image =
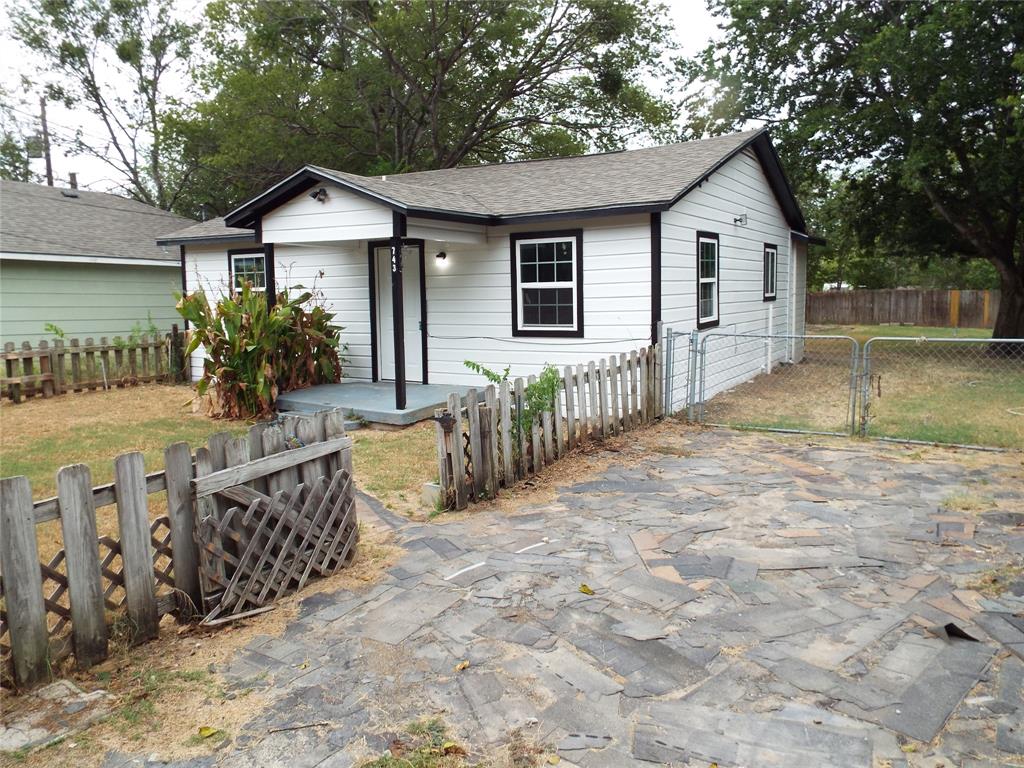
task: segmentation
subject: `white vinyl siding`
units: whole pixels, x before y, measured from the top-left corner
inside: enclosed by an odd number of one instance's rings
[[[489,228],[486,245],[477,246],[449,243],[447,259],[440,263],[435,257],[437,243],[427,244],[426,275],[430,382],[438,383],[484,384],[483,379],[467,370],[463,362],[469,359],[499,371],[510,365],[512,377],[538,373],[546,362],[560,367],[582,363],[635,349],[650,342],[650,219],[646,214],[557,222],[557,230],[582,229],[584,338],[512,337],[511,262],[510,232],[537,232],[537,224]]]
[[[697,232],[717,233],[719,244],[719,278],[718,325],[701,331],[701,336],[711,333],[752,333],[785,335],[793,332],[796,319],[790,304],[790,228],[758,161],[751,151],[746,151],[734,157],[662,215],[662,318],[665,325],[686,333],[697,327]],[[776,301],[764,302],[764,243],[777,243]],[[791,345],[782,340],[773,345],[771,356],[774,361],[786,360],[792,353]],[[747,367],[736,367],[748,378],[759,373],[765,356],[752,356]],[[746,214],[746,224],[736,221]]]
[[[322,202],[310,197],[308,192],[301,193],[262,217],[262,239],[264,243],[299,243],[364,240],[386,238],[392,235],[392,211],[387,207],[334,185],[324,184],[328,197]]]
[[[371,376],[368,263],[366,243],[322,244],[313,246],[277,244],[274,248],[276,289],[299,286],[315,291],[328,309],[336,314],[334,322],[342,327],[341,340],[348,348],[342,354],[347,360],[343,372],[345,379],[369,380]],[[188,291],[204,290],[212,304],[227,291],[228,284],[227,246],[186,246]],[[191,358],[193,381],[201,374],[203,355],[199,349]]]

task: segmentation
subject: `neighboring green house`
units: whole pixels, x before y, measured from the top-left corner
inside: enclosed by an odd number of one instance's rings
[[[0,342],[36,342],[55,336],[45,328],[52,323],[71,338],[127,336],[137,325],[145,331],[151,323],[165,333],[178,318],[173,292],[181,288],[181,262],[178,248],[153,245],[157,237],[195,222],[148,205],[112,194],[0,180]]]

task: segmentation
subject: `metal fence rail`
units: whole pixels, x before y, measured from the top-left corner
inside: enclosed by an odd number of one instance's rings
[[[864,346],[860,382],[860,435],[917,442],[997,447],[1024,448],[1024,339],[1000,339],[876,337],[868,340]]]

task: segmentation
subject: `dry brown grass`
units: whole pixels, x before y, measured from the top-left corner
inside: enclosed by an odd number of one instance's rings
[[[204,443],[211,434],[222,431],[240,434],[248,427],[247,423],[216,420],[192,411],[189,403],[194,392],[186,386],[147,385],[119,390],[76,394],[46,399],[37,398],[15,406],[9,403],[0,406],[0,473],[4,476],[23,475],[29,478],[35,500],[56,494],[56,472],[62,466],[74,463],[89,464],[94,486],[113,480],[113,459],[122,452],[139,451],[143,452],[147,471],[157,471],[163,468],[163,449],[173,442],[186,441],[194,448]],[[48,562],[63,545],[59,520],[37,525],[40,558]],[[100,535],[117,535],[116,508],[109,506],[97,509],[97,528]],[[149,496],[151,518],[167,513],[165,493]]]
[[[33,752],[16,764],[37,768],[56,765],[99,766],[109,750],[157,756],[165,761],[207,755],[221,743],[221,737],[198,738],[199,727],[211,727],[231,738],[268,703],[267,694],[258,688],[229,693],[222,677],[215,671],[259,635],[279,636],[298,615],[300,602],[315,593],[359,588],[377,582],[403,551],[393,544],[390,531],[361,525],[361,537],[353,564],[335,576],[310,582],[303,591],[280,600],[272,612],[211,629],[190,625],[178,627],[169,616],[162,620],[160,638],[139,647],[125,649],[83,674],[68,668],[59,671],[85,690],[104,689],[116,697],[112,716],[54,746]]]

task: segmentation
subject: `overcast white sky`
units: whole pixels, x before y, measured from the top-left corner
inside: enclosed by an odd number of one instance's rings
[[[0,85],[17,103],[17,117],[23,128],[38,126],[38,92],[26,92],[21,84],[23,75],[36,80],[36,70],[31,59],[11,39],[7,2],[0,5],[0,48],[3,52],[0,62]],[[718,34],[716,22],[706,8],[704,0],[664,0],[668,8],[681,54],[694,55]],[[54,148],[53,159],[55,182],[66,184],[69,172],[77,172],[79,186],[100,191],[113,191],[118,185],[111,170],[101,161],[93,157],[68,154],[61,148]],[[54,137],[71,139],[78,127],[90,137],[103,142],[105,135],[103,127],[96,118],[83,109],[69,110],[59,104],[51,103],[47,109],[49,128]],[[201,0],[179,0],[179,13],[186,17],[200,17],[205,3]],[[44,162],[40,159],[32,161],[33,172],[44,174]]]

